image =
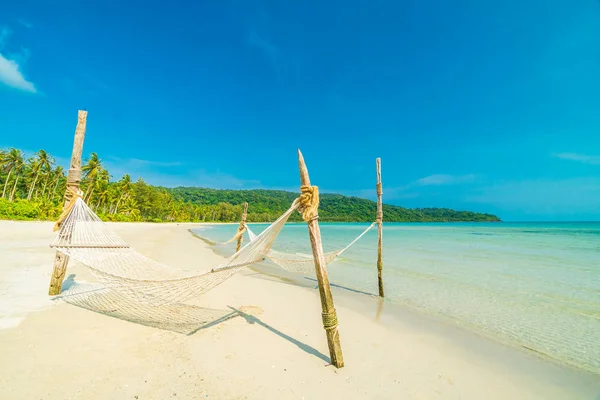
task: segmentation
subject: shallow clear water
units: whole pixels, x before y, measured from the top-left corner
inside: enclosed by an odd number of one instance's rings
[[[384,279],[387,299],[420,308],[426,312],[448,317],[470,328],[490,335],[498,339],[520,345],[575,366],[600,374],[600,223],[521,223],[397,224],[384,224]],[[377,239],[376,228],[372,230],[328,267],[332,283],[371,293],[377,293],[376,247]],[[342,248],[366,228],[367,224],[321,224],[325,252]],[[281,251],[310,253],[306,224],[287,224],[275,243],[274,248]],[[219,225],[197,231],[198,235],[216,241],[225,241],[235,233],[237,225]],[[259,233],[267,224],[251,224],[252,231]]]

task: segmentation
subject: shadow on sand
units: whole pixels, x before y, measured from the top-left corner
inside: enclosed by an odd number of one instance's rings
[[[262,321],[255,316],[245,313],[242,311],[230,306],[227,306],[231,309],[246,320],[250,324],[257,324],[262,326],[273,333],[295,345],[302,350],[307,353],[315,356],[319,358],[329,364],[331,362],[330,358],[312,347],[276,329]]]
[[[366,292],[335,284],[330,282],[330,286],[360,294],[366,295],[374,297],[377,297],[377,295],[373,293]],[[315,278],[304,277],[304,279],[309,280],[314,282],[318,282]],[[318,286],[316,286],[315,289],[318,289]]]
[[[188,335],[192,335],[198,331],[212,327],[239,315],[238,313],[225,310],[211,309],[190,304],[178,303],[170,303],[153,305],[136,297],[129,296],[100,284],[79,284],[74,281],[75,274],[71,274],[64,283],[63,289],[67,289],[61,295],[53,297],[53,301],[61,300],[72,305],[107,316],[138,324]]]
[[[62,291],[65,291],[72,287],[75,283],[76,284],[75,280],[76,274],[70,274],[63,282],[62,287]]]

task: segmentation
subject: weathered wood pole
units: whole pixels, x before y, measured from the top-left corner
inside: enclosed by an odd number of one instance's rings
[[[378,305],[375,320],[377,322],[379,322],[381,314],[383,309],[384,303],[384,298],[379,298],[378,301]]]
[[[70,189],[76,193],[80,186],[81,177],[82,153],[86,129],[87,111],[78,110],[78,122],[76,128],[70,168],[67,175],[67,185],[64,200],[63,211],[68,204],[72,196]],[[68,263],[69,257],[61,252],[57,251],[55,257],[49,290],[49,295],[56,295],[60,294],[62,290],[62,286]]]
[[[238,232],[242,232],[245,227],[247,215],[248,206],[248,202],[244,203],[244,207],[242,215],[240,224],[238,228]],[[244,234],[240,235],[237,241],[236,252],[240,250],[243,239],[243,235]]]
[[[313,215],[307,218],[306,213],[303,213],[303,218],[307,222],[318,284],[322,308],[322,319],[327,338],[330,356],[332,365],[338,368],[342,368],[344,364],[339,335],[337,315],[334,304],[324,258],[320,229],[318,221],[318,187],[310,187],[310,181],[308,171],[304,161],[302,153],[298,149],[298,155],[302,196],[307,196],[315,200],[312,205],[316,207]]]
[[[382,195],[381,168],[381,159],[377,157],[376,162],[376,168],[377,182],[376,186],[377,196],[377,209],[376,220],[378,224],[378,255],[377,262],[378,276],[378,280],[379,296],[384,298],[384,289],[382,271],[383,266],[382,253],[382,226],[383,218]]]

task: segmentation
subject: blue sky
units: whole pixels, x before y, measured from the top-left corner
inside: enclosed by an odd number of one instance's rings
[[[247,0],[210,2],[26,0],[1,3],[0,21],[0,147],[15,146],[31,152],[43,147],[61,160],[69,158],[78,108],[89,111],[84,154],[97,151],[117,180],[125,171],[155,184],[242,188],[299,188],[295,148],[302,148],[314,183],[324,191],[374,198],[375,157],[382,157],[385,202],[411,207],[448,207],[496,213],[506,220],[600,220],[600,4],[599,0],[412,1],[331,1],[275,2]]]

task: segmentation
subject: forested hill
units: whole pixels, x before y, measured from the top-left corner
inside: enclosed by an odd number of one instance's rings
[[[299,193],[273,190],[225,190],[191,187],[180,187],[168,189],[176,200],[199,205],[216,205],[222,203],[237,205],[249,202],[248,217],[248,222],[273,221],[287,209]],[[496,215],[466,211],[459,211],[443,208],[408,209],[402,207],[384,204],[384,220],[388,222],[494,222],[501,221]],[[319,216],[321,221],[338,222],[373,222],[376,214],[376,203],[370,200],[334,194],[320,194]],[[300,218],[298,213],[293,213],[291,220],[298,221]]]
[[[249,222],[272,222],[281,215],[299,194],[290,192],[266,190],[221,190],[198,188],[181,188],[169,189],[150,185],[140,178],[134,182],[127,173],[116,180],[105,167],[97,153],[93,153],[83,162],[81,187],[86,203],[105,221],[196,222],[238,222],[242,212],[242,203],[249,202]],[[27,159],[22,149],[0,149],[0,219],[25,220],[55,220],[61,214],[66,183],[65,170],[44,150],[40,150]],[[368,200],[332,194],[321,194],[320,216],[323,221],[369,222],[375,220],[376,204]],[[459,212],[447,209],[409,209],[385,205],[384,210],[384,221],[500,221],[496,216],[469,212]],[[301,216],[294,212],[290,220],[299,221]]]

